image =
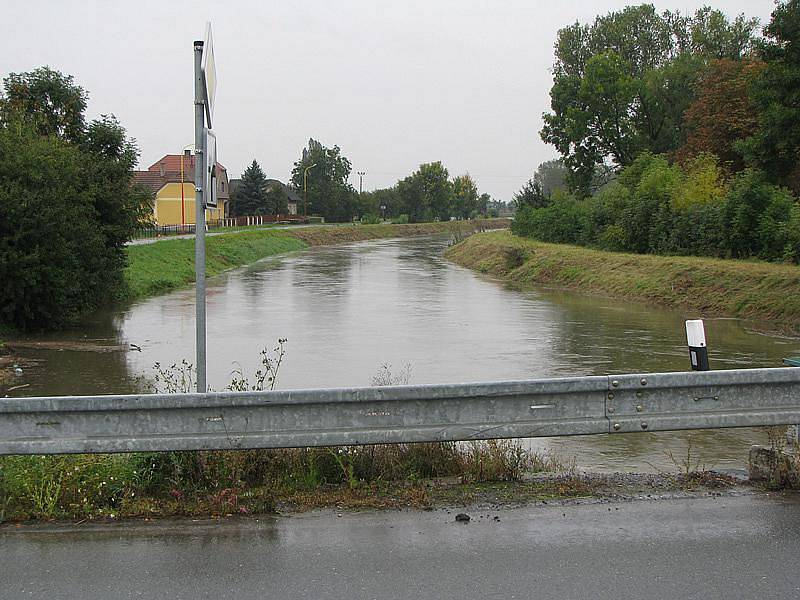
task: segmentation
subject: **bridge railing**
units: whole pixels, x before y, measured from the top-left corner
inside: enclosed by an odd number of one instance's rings
[[[192,394],[17,398],[0,400],[0,454],[45,454],[296,447],[520,438],[793,424],[800,422],[800,367],[675,373],[636,374],[463,384]]]

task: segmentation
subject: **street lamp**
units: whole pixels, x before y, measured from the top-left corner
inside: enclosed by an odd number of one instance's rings
[[[181,170],[180,174],[181,182],[181,226],[185,225],[185,214],[184,179],[184,158],[186,151],[195,148],[195,144],[189,144],[184,146],[181,153],[181,157],[180,166]]]
[[[315,163],[304,168],[304,216],[307,220],[308,213],[307,212],[307,172],[311,169],[318,165]]]
[[[364,171],[358,171],[357,173],[359,176],[359,195],[363,194],[362,193],[363,176],[366,174]]]
[[[384,204],[383,203],[380,207],[380,208],[382,212],[382,220],[384,220],[385,222],[385,217],[386,205]]]

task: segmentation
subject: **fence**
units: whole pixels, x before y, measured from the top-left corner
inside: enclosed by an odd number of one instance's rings
[[[800,422],[800,368],[763,369],[586,377],[469,384],[194,394],[25,398],[0,400],[0,454],[84,453],[291,447],[446,441],[620,433],[791,424]]]
[[[279,223],[298,224],[308,222],[305,218],[299,215],[258,215],[254,216],[231,217],[219,219],[210,219],[205,222],[208,230],[230,227],[240,227],[266,225]],[[136,228],[132,239],[155,238],[165,236],[187,234],[195,234],[195,224],[183,224],[179,225],[156,225],[149,227]]]

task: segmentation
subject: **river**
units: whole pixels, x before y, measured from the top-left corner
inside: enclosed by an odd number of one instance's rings
[[[251,375],[258,366],[261,350],[274,348],[277,338],[286,338],[286,354],[278,376],[278,389],[369,385],[383,364],[415,384],[638,372],[677,371],[689,368],[682,321],[696,315],[652,306],[551,290],[517,292],[490,278],[449,263],[441,256],[448,242],[447,236],[372,241],[335,247],[321,247],[271,258],[208,280],[208,385],[222,390],[237,370]],[[154,362],[167,366],[194,356],[194,289],[189,289],[142,301],[118,312],[97,314],[78,331],[37,337],[30,340],[122,345],[126,351],[91,352],[68,349],[24,349],[19,353],[26,366],[10,394],[22,396],[125,393],[136,390],[143,378],[152,378]],[[764,443],[763,431],[747,430],[659,433],[527,440],[536,449],[551,449],[566,457],[575,457],[580,468],[592,470],[674,471],[690,443],[692,459],[711,469],[744,469],[750,443]],[[711,364],[714,369],[781,366],[782,358],[798,351],[798,340],[762,334],[760,324],[728,319],[706,321]]]

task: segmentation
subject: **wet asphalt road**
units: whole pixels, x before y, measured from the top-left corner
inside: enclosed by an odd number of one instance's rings
[[[738,496],[684,500],[662,500],[568,506],[545,506],[489,511],[472,510],[470,524],[454,523],[454,512],[375,512],[338,516],[329,512],[273,519],[201,523],[139,524],[29,528],[0,528],[0,598],[97,599],[136,598],[240,598],[379,599],[561,598],[800,598],[800,498]]]

